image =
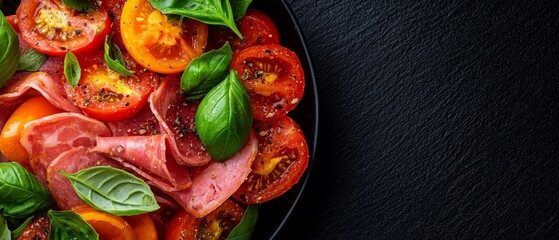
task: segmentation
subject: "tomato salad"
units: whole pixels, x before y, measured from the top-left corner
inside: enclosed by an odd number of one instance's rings
[[[224,1],[102,0],[94,1],[72,0],[22,0],[15,15],[0,14],[0,44],[5,51],[0,57],[0,238],[17,239],[248,239],[258,218],[258,206],[285,193],[301,178],[308,165],[309,151],[301,128],[287,114],[300,103],[305,87],[305,74],[296,53],[280,44],[280,35],[273,20],[263,12],[249,8],[251,1]]]

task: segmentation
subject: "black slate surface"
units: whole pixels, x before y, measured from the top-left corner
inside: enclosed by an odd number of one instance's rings
[[[439,1],[289,0],[302,27],[312,54],[318,79],[321,108],[318,153],[311,176],[302,200],[277,239],[559,239],[559,1]]]

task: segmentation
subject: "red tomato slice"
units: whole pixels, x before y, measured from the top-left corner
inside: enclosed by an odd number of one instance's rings
[[[284,193],[297,183],[304,172],[308,165],[308,149],[306,141],[302,132],[298,125],[290,117],[286,116],[271,122],[255,122],[253,128],[257,132],[258,144],[258,154],[252,165],[252,170],[247,179],[235,193],[234,198],[242,202],[250,204],[256,204],[268,201]]]
[[[244,211],[238,204],[231,200],[227,200],[219,207],[204,217],[197,219],[185,211],[183,211],[176,216],[171,222],[167,231],[166,240],[175,240],[179,239],[184,240],[194,239],[199,240],[222,240],[226,239],[233,228],[239,224],[243,216]]]
[[[18,25],[24,39],[29,45],[38,51],[48,55],[57,56],[63,56],[67,52],[80,53],[94,50],[100,47],[104,41],[106,35],[111,32],[111,22],[105,10],[100,8],[93,12],[87,12],[81,13],[73,9],[67,8],[58,0],[22,0],[17,12],[18,21]]]
[[[158,77],[155,73],[143,70],[136,66],[135,62],[125,53],[123,55],[128,67],[136,74],[130,77],[123,76],[112,70],[107,67],[104,61],[103,52],[98,51],[78,58],[82,71],[80,81],[74,91],[68,84],[66,90],[69,96],[73,97],[75,103],[83,112],[92,117],[100,120],[109,121],[115,121],[127,119],[132,117],[137,113],[147,104],[147,100],[150,94],[158,84]]]
[[[251,96],[254,118],[263,121],[269,121],[280,118],[296,107],[303,95],[305,83],[305,76],[299,60],[295,53],[286,48],[276,44],[261,45],[253,46],[241,51],[234,55],[231,64],[231,68],[235,70],[247,88]]]
[[[34,219],[31,224],[28,225],[24,230],[22,234],[18,239],[19,240],[47,240],[50,229],[50,219],[45,215],[43,216],[34,218]]]
[[[17,17],[16,15],[8,15],[10,16],[6,16],[6,18],[8,22],[14,29],[18,34],[20,32],[19,29],[17,22],[18,22]]]
[[[207,25],[194,20],[183,19],[182,25],[177,21],[168,21],[167,16],[152,7],[150,3],[146,0],[128,0],[125,4],[122,11],[120,25],[121,36],[127,51],[139,64],[152,71],[159,73],[169,74],[182,72],[191,61],[202,54],[207,42]]]
[[[168,226],[169,226],[167,230],[165,240],[196,240],[196,229],[199,224],[198,220],[193,216],[189,214],[184,210],[177,214],[173,219]]]
[[[209,37],[208,42],[209,48],[214,49],[222,47],[226,42],[230,42],[231,47],[235,53],[236,52],[255,45],[272,44],[280,44],[280,39],[278,30],[271,18],[262,12],[250,8],[243,17],[236,21],[236,25],[245,39],[242,40],[229,29],[214,27],[209,28]]]
[[[113,35],[112,38],[113,43],[117,44],[117,46],[122,50],[120,51],[125,51],[125,47],[122,41],[121,33],[120,28],[120,21],[122,10],[126,1],[127,0],[105,0],[107,1],[102,1],[101,5],[107,12],[110,18],[114,24],[112,26]]]

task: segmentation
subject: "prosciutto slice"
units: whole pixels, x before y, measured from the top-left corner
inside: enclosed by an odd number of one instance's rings
[[[84,169],[95,166],[111,166],[117,168],[123,168],[119,164],[101,154],[94,152],[89,152],[89,148],[81,147],[77,147],[64,152],[51,162],[47,169],[47,177],[48,187],[52,196],[62,210],[68,210],[73,207],[84,203],[76,194],[69,180],[57,172],[60,170],[72,174]]]
[[[24,125],[21,137],[20,142],[30,155],[30,164],[38,178],[44,183],[46,182],[46,171],[50,163],[62,153],[70,149],[77,147],[90,147],[95,145],[95,136],[111,136],[111,131],[104,123],[77,113],[59,113],[32,121]]]
[[[2,91],[0,97],[0,105],[8,104],[17,101],[20,97],[25,96],[21,99],[26,99],[25,94],[32,96],[39,94],[43,95],[51,104],[65,111],[81,113],[81,110],[74,105],[72,100],[67,97],[64,87],[60,81],[60,79],[56,80],[52,78],[50,74],[43,72],[37,72],[28,75],[17,81],[13,81],[8,85],[2,88]],[[29,90],[34,90],[35,92],[28,93]]]
[[[257,139],[253,132],[251,132],[249,139],[243,148],[231,158],[223,162],[213,162],[205,166],[196,168],[192,170],[192,186],[188,189],[181,191],[169,192],[169,195],[185,208],[189,213],[198,218],[203,217],[218,207],[232,195],[240,186],[245,180],[251,170],[251,165],[257,154]]]
[[[207,164],[211,159],[210,155],[203,146],[195,132],[194,123],[194,118],[199,102],[185,102],[180,91],[180,77],[177,75],[167,77],[162,81],[157,89],[150,95],[150,108],[159,122],[162,130],[169,135],[167,140],[171,153],[178,163],[182,165],[195,166],[201,166]]]
[[[151,135],[147,136],[134,136],[112,137],[96,137],[97,145],[91,150],[102,153],[118,161],[124,166],[131,169],[154,185],[165,191],[176,191],[185,189],[191,186],[191,182],[189,172],[185,166],[180,166],[172,159],[168,160],[166,157],[166,150],[165,135]]]

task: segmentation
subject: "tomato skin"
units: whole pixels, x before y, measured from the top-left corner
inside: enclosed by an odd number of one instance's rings
[[[121,217],[117,216],[107,213],[99,211],[93,208],[88,205],[80,205],[72,208],[72,212],[73,211],[81,216],[83,220],[90,224],[99,235],[99,239],[122,240],[135,240],[136,236],[130,224],[129,224]]]
[[[21,33],[20,32],[18,24],[17,25],[18,20],[16,15],[8,15],[10,16],[6,16],[6,18],[8,22],[17,33]]]
[[[176,21],[168,21],[167,16],[152,7],[148,0],[128,0],[125,4],[122,11],[120,25],[121,36],[126,49],[130,54],[139,64],[152,71],[164,74],[169,74],[182,72],[191,61],[202,54],[207,42],[207,25],[197,21],[186,19],[182,21],[182,25]]]
[[[308,147],[303,134],[299,126],[289,116],[285,116],[272,122],[255,122],[253,129],[257,132],[258,144],[258,154],[252,165],[252,170],[247,179],[235,193],[233,197],[241,202],[249,204],[257,204],[268,201],[284,193],[297,183],[308,166]]]
[[[108,68],[105,64],[102,51],[97,51],[78,58],[82,71],[81,78],[76,88],[72,89],[69,85],[66,85],[66,91],[74,100],[76,105],[87,115],[100,120],[107,121],[115,121],[127,119],[132,117],[137,113],[146,105],[150,94],[158,84],[159,77],[154,72],[145,71],[140,67],[124,52],[123,56],[127,63],[127,66],[135,72],[135,76],[129,77],[123,76]]]
[[[234,55],[231,64],[231,69],[235,70],[249,92],[253,109],[254,119],[262,121],[270,121],[281,118],[297,106],[303,96],[305,84],[305,76],[299,60],[296,54],[290,50],[277,44],[266,44],[264,45],[258,45],[247,48]]]
[[[167,230],[165,240],[196,240],[196,229],[200,222],[193,216],[187,213],[187,212],[183,210],[174,217],[168,226],[169,226]]]
[[[92,51],[99,48],[103,43],[105,38],[111,31],[111,21],[104,9],[100,8],[93,12],[80,13],[76,10],[64,7],[60,0],[49,0],[45,1],[37,0],[22,0],[20,5],[16,13],[19,28],[25,41],[33,48],[42,53],[52,56],[63,56],[70,51],[76,54]]]
[[[230,45],[234,53],[255,45],[272,44],[280,44],[280,35],[272,19],[264,13],[260,11],[252,9],[248,9],[243,17],[235,22],[244,38],[242,40],[229,29],[213,27],[209,28],[209,48],[214,49],[222,47],[226,42],[230,42]]]
[[[37,217],[26,227],[21,235],[18,239],[19,240],[47,240],[50,229],[50,220],[47,215],[43,215],[45,216]]]
[[[149,213],[142,214],[133,216],[123,216],[124,220],[130,224],[134,231],[135,235],[137,239],[150,240],[157,240],[158,236],[156,228],[153,219]]]

